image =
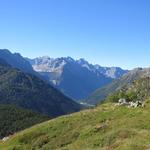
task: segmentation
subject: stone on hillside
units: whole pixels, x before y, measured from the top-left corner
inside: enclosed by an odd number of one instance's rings
[[[127,102],[127,100],[123,98],[119,99],[117,104],[115,105],[118,106],[123,106],[121,105],[126,106],[128,106],[128,108],[134,107],[133,108],[141,107],[145,107],[145,105],[142,101],[138,101],[134,102],[133,101],[129,102]]]
[[[120,99],[119,99],[118,103],[121,105],[127,105],[128,104],[126,100],[127,99],[122,98]]]
[[[5,137],[1,140],[4,142],[8,140],[9,138],[10,137]]]

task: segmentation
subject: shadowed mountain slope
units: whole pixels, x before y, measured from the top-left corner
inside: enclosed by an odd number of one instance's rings
[[[33,75],[25,73],[17,69],[12,68],[11,66],[7,64],[4,60],[0,60],[0,104],[12,104],[35,111],[42,113],[51,117],[55,117],[61,115],[74,112],[80,110],[80,105],[70,99],[54,88],[50,86],[50,85],[39,78]]]
[[[51,119],[47,117],[38,113],[25,109],[11,105],[4,105],[0,104],[0,138],[1,138],[14,134],[14,133],[19,131],[30,127],[41,122],[43,122],[49,119]]]

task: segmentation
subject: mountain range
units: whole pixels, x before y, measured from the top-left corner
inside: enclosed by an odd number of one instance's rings
[[[102,87],[110,83],[115,79],[119,78],[123,75],[128,72],[128,70],[124,70],[118,67],[102,67],[99,65],[94,65],[83,59],[75,60],[71,57],[51,58],[47,56],[43,56],[45,57],[41,57],[33,59],[26,58],[30,63],[35,71],[37,72],[42,76],[54,86],[61,91],[66,95],[75,100],[79,100],[87,98],[88,96],[98,88]]]
[[[18,53],[11,53],[9,50],[5,49],[0,49],[0,58],[4,60],[14,68],[20,69],[23,72],[32,74],[46,81],[52,86],[56,88],[66,95],[72,99],[77,100],[81,100],[86,99],[96,90],[107,85],[113,81],[114,80],[120,78],[120,77],[128,72],[128,70],[124,70],[118,67],[103,67],[99,65],[95,65],[91,64],[87,61],[84,59],[75,60],[71,57],[51,58],[47,56],[37,58],[33,59],[25,58]]]
[[[104,86],[110,83],[115,79],[117,79],[128,72],[128,70],[124,70],[118,67],[103,67],[99,65],[95,65],[91,64],[87,61],[84,59],[75,60],[71,57],[51,58],[47,56],[37,58],[33,59],[25,58],[18,53],[11,53],[9,50],[5,49],[0,49],[0,58],[4,60],[14,68],[20,69],[21,71],[35,75],[40,78],[47,81],[51,86],[53,86],[72,99],[76,100],[80,100],[85,99],[91,95],[95,90]]]

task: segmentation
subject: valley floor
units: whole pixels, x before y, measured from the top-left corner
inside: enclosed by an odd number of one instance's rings
[[[112,103],[107,103],[97,107],[93,109],[81,111],[81,112],[66,116],[60,117],[38,125],[23,131],[11,137],[8,141],[4,142],[0,141],[0,150],[146,150],[150,149],[150,101],[147,101],[145,108],[129,108],[122,106],[116,106]]]

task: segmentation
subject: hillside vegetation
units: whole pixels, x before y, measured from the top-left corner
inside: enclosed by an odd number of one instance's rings
[[[37,125],[16,134],[12,136],[6,142],[0,141],[0,149],[5,150],[146,150],[150,149],[150,116],[149,118],[150,112],[150,78],[146,78],[141,78],[140,80],[134,81],[132,85],[128,85],[122,88],[120,92],[115,93],[106,99],[106,102],[95,108],[86,110],[73,114],[57,118]],[[124,96],[129,100],[140,100],[145,102],[145,107],[129,108],[126,106],[116,106],[116,102],[117,102],[119,98],[123,98]]]
[[[43,122],[51,118],[49,118],[38,113],[37,113],[24,109],[15,106],[9,105],[0,105],[0,138],[1,138],[14,134],[16,132],[32,126],[38,123]]]
[[[144,101],[150,97],[150,77],[145,77],[147,78],[142,78],[138,80],[136,80],[130,85],[125,86],[121,89],[113,94],[107,97],[106,101],[113,102],[119,102],[117,101],[121,98],[125,98],[128,101]]]
[[[86,103],[91,104],[96,104],[104,100],[108,96],[111,94],[112,94],[118,91],[123,88],[123,87],[128,85],[128,86],[132,85],[132,83],[136,80],[138,80],[142,78],[150,77],[150,68],[137,68],[133,70],[128,72],[128,73],[124,75],[120,78],[115,80],[111,83],[103,87],[98,89],[85,100]]]
[[[150,101],[147,100],[145,108],[128,108],[124,106],[115,106],[114,103],[106,103],[99,106],[97,108],[83,111],[71,115],[60,117],[56,119],[37,125],[29,129],[23,131],[11,137],[8,141],[4,142],[0,142],[0,149],[5,150],[146,150],[150,149],[150,116],[149,118],[150,112]]]

